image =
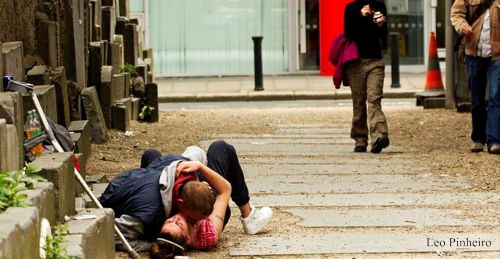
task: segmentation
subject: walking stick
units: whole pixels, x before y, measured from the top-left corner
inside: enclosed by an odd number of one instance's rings
[[[36,94],[33,89],[33,85],[31,84],[10,80],[7,85],[6,90],[18,92],[30,95],[34,103],[35,107],[37,111],[40,116],[43,126],[47,132],[48,138],[53,146],[57,152],[65,152],[61,146],[57,141],[53,132],[48,122],[44,112],[41,106]],[[87,184],[79,172],[75,167],[74,170],[74,174],[77,180],[98,208],[104,208],[92,192]],[[114,227],[116,233],[124,247],[130,258],[139,258],[139,254],[132,248],[121,232],[115,224]]]

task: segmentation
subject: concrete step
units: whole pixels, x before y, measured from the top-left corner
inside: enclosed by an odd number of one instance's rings
[[[73,258],[84,259],[101,259],[114,258],[115,249],[114,234],[114,212],[110,209],[85,209],[78,212],[68,223],[68,228],[69,234],[64,238],[68,245],[67,248],[67,255]]]

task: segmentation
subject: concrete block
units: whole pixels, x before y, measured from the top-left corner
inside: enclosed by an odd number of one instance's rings
[[[432,109],[441,108],[445,108],[446,104],[446,98],[425,98],[423,102],[423,108],[426,109]]]
[[[39,182],[34,184],[34,190],[27,190],[20,192],[27,195],[27,199],[33,206],[37,208],[41,218],[45,218],[53,225],[57,224],[56,213],[56,196],[55,191],[54,184],[50,182]]]
[[[124,59],[126,64],[131,64],[132,66],[136,66],[137,64],[138,50],[138,38],[137,25],[129,23],[125,25],[124,38]]]
[[[18,137],[19,140],[24,139],[24,113],[23,106],[22,97],[20,93],[8,92],[2,92],[0,95],[0,118],[4,118],[8,124],[12,124],[16,126]],[[22,145],[23,143],[19,141],[19,157],[24,158],[24,150]],[[19,168],[23,166],[24,159],[20,160]]]
[[[131,97],[131,120],[135,120],[136,121],[140,112],[140,100],[139,98]]]
[[[25,81],[24,72],[23,59],[24,55],[23,50],[23,42],[8,42],[1,45],[2,49],[3,59],[3,75],[10,75],[14,77],[18,81]]]
[[[130,111],[128,107],[131,107],[123,104],[117,104],[112,107],[112,128],[115,129],[123,131],[128,131],[130,128]]]
[[[67,246],[68,256],[75,258],[85,258],[102,259],[113,258],[115,257],[114,226],[114,212],[110,209],[84,209],[77,214],[68,224],[68,229],[70,234],[65,237],[65,239],[69,245]],[[78,219],[78,217],[94,217],[89,219]]]
[[[113,75],[112,84],[113,89],[112,90],[113,96],[112,100],[116,100],[120,99],[125,98],[125,86],[126,88],[125,81],[125,74],[123,73],[121,74],[117,74]]]
[[[53,67],[58,67],[58,52],[59,54],[58,47],[57,37],[58,29],[58,23],[46,20],[38,21],[37,28],[37,49],[38,54],[48,66]]]
[[[101,105],[102,112],[107,126],[109,128],[111,128],[111,105],[112,107],[114,97],[112,81],[113,77],[113,71],[112,73],[113,67],[111,66],[103,66],[101,70],[101,83],[99,91],[99,98]]]
[[[63,0],[64,22],[65,26],[64,31],[64,39],[65,43],[64,56],[64,66],[66,70],[68,80],[72,80],[76,82],[79,89],[82,89],[87,86],[86,79],[86,72],[85,68],[86,64],[86,44],[84,35],[85,29],[85,23],[82,22],[82,17],[84,17],[84,1],[74,0]]]
[[[97,144],[101,144],[107,142],[107,129],[106,125],[97,93],[95,87],[88,87],[82,90],[81,95],[86,115],[89,121],[91,130],[91,134],[92,142]]]
[[[152,83],[145,85],[146,91],[146,99],[145,104],[150,106],[154,108],[154,110],[152,114],[150,122],[158,122],[159,120],[158,98],[158,88],[157,84],[153,83]]]
[[[112,66],[113,68],[113,74],[119,74],[124,64],[123,51],[123,46],[120,44],[111,42],[110,44],[109,42],[109,49],[108,60],[107,64]]]
[[[40,258],[39,250],[40,224],[40,218],[37,208],[33,207],[26,207],[22,208],[18,207],[12,207],[0,214],[0,222],[3,222],[0,226],[0,258],[4,259],[17,258]]]
[[[90,157],[91,153],[91,129],[90,124],[88,120],[82,120],[78,121],[72,121],[69,126],[67,130],[71,133],[77,133],[73,136],[73,140],[75,140],[76,138],[75,145],[75,153],[82,153],[86,158]],[[80,136],[76,135],[76,134],[80,134]]]
[[[130,18],[130,0],[118,0],[119,10],[119,15],[125,17]]]
[[[42,108],[46,116],[50,118],[53,122],[58,123],[58,106],[53,104],[57,104],[56,97],[56,91],[55,86],[51,85],[37,85],[33,87]],[[30,110],[35,109],[35,106],[32,99],[30,95],[23,95],[23,108],[26,112]]]
[[[65,68],[63,67],[58,67],[49,71],[50,81],[51,84],[54,85],[56,91],[57,119],[58,123],[66,127],[70,125],[70,109],[68,88],[67,84]]]
[[[46,154],[35,159],[31,164],[33,167],[40,169],[40,175],[42,176],[54,184],[56,195],[56,217],[59,221],[63,220],[65,215],[75,215],[75,209],[74,199],[75,195],[74,174],[74,169],[73,154],[69,152],[59,153]]]
[[[103,6],[101,10],[102,18],[102,39],[112,43],[113,39],[113,35],[115,34],[116,20],[115,11],[115,7],[113,6]]]
[[[106,59],[105,58],[105,48],[103,42],[91,42],[89,48],[89,55],[88,86],[93,86],[97,88],[95,89],[100,89],[101,72],[101,68],[105,63]]]
[[[9,154],[7,139],[8,137],[7,124],[5,119],[0,119],[0,172],[3,172],[7,171],[8,165],[8,152]]]
[[[47,69],[48,68],[44,65],[37,65],[32,68],[32,69],[28,71],[27,75],[26,82],[35,85],[46,85],[50,84],[50,81]]]
[[[17,171],[22,169],[21,165],[24,161],[24,156],[18,155],[24,150],[19,150],[20,146],[20,142],[22,145],[22,140],[18,140],[17,128],[11,124],[6,125],[7,135],[6,143],[7,145],[7,156],[6,165],[7,163],[6,171]]]
[[[87,174],[86,170],[87,166],[87,163],[88,157],[87,157],[81,153],[77,153],[76,155],[75,153],[80,169],[79,173],[85,181]],[[76,178],[74,179],[75,183],[75,197],[79,197],[80,196],[85,192],[83,188]]]

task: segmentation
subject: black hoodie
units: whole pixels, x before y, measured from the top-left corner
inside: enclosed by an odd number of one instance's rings
[[[373,16],[369,15],[365,17],[361,15],[361,10],[365,5],[369,5],[374,12],[379,11],[385,16],[387,16],[387,10],[385,4],[377,0],[356,0],[346,6],[344,17],[344,33],[347,39],[351,41],[356,41],[360,58],[377,59],[382,58],[382,49],[385,49],[387,45],[388,30],[387,23],[380,27],[375,23],[373,21]]]

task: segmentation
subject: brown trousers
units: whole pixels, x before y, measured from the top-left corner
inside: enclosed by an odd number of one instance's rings
[[[351,136],[356,142],[356,146],[366,146],[368,142],[368,124],[372,144],[378,138],[384,135],[388,135],[388,128],[386,118],[382,111],[381,100],[383,93],[383,87],[385,66],[382,59],[360,59],[360,60],[349,63],[346,71],[350,85],[353,103],[353,114]]]

